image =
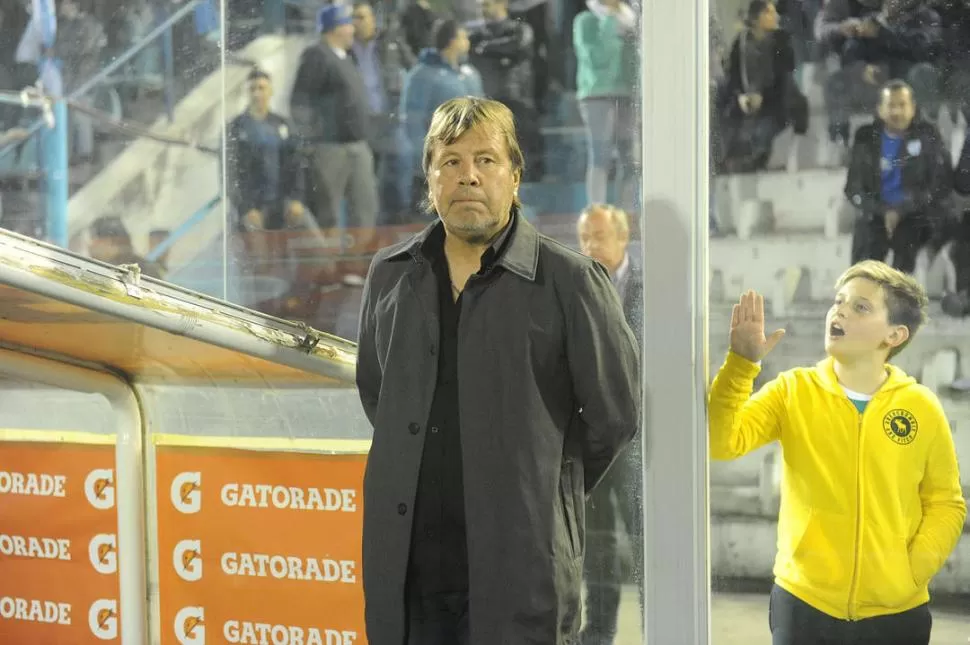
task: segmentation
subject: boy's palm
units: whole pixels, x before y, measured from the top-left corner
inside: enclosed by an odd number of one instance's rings
[[[733,352],[753,362],[758,362],[773,349],[786,332],[782,329],[776,330],[769,336],[765,335],[764,301],[763,296],[753,291],[749,291],[741,296],[739,303],[733,306],[730,336],[730,347]]]

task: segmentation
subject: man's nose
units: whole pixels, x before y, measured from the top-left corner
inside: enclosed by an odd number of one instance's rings
[[[473,163],[466,163],[461,165],[461,170],[459,180],[462,185],[468,185],[477,186],[480,182],[477,170]]]

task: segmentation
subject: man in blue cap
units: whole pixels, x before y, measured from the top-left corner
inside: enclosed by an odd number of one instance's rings
[[[291,99],[291,115],[299,134],[311,148],[317,196],[315,209],[321,228],[336,227],[342,199],[348,199],[348,225],[359,229],[355,236],[359,245],[372,237],[378,209],[373,153],[368,143],[370,107],[364,80],[350,52],[354,37],[354,28],[350,8],[336,4],[323,7],[318,14],[317,25],[321,42],[303,51]]]

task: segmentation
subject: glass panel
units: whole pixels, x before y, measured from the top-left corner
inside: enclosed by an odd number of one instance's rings
[[[711,152],[716,171],[712,187],[710,258],[710,368],[737,391],[760,390],[759,398],[741,410],[742,395],[716,389],[711,401],[711,565],[714,578],[713,643],[769,643],[769,593],[775,629],[791,633],[773,642],[820,642],[824,613],[834,618],[827,639],[927,643],[926,586],[929,582],[933,644],[965,640],[970,619],[966,601],[968,541],[957,541],[965,528],[962,504],[968,485],[968,357],[966,221],[953,170],[965,150],[964,64],[970,50],[962,2],[834,2],[718,3],[711,17],[711,64]],[[838,277],[860,259],[882,261],[910,275],[929,295],[929,319],[885,371],[879,353],[904,340],[896,326],[906,323],[905,297],[885,297],[894,292],[872,287],[872,281],[853,280],[837,290]],[[764,296],[765,330],[787,332],[757,368],[742,359],[726,359],[733,306],[748,288]],[[737,330],[734,345],[755,360],[757,351],[744,349]],[[905,384],[900,369],[928,389]],[[954,454],[965,467],[959,476],[953,468]]]
[[[502,1],[334,3],[302,0],[271,7],[271,2],[240,3],[229,8],[229,35],[271,13],[282,21],[263,25],[265,49],[247,58],[256,68],[235,68],[249,95],[239,103],[227,102],[227,181],[230,215],[231,296],[269,313],[305,321],[320,329],[356,340],[364,277],[376,249],[410,238],[437,219],[420,205],[429,192],[420,155],[433,111],[447,99],[469,94],[500,99],[513,113],[525,162],[518,193],[524,217],[542,232],[573,248],[580,248],[578,217],[590,202],[624,208],[626,216],[600,208],[590,215],[585,250],[598,256],[616,276],[628,276],[629,289],[620,280],[630,324],[639,330],[642,318],[639,289],[639,125],[638,76],[639,4],[609,0],[593,5],[544,1]],[[640,641],[641,523],[640,444],[629,449],[587,506],[587,640]],[[312,437],[320,430],[303,427]]]
[[[19,0],[4,4],[0,24],[3,46],[0,79],[0,131],[6,140],[0,147],[0,182],[4,191],[0,225],[112,264],[138,264],[145,275],[164,278],[220,296],[225,295],[223,232],[225,216],[220,170],[225,102],[238,96],[241,88],[224,65],[226,57],[244,56],[255,35],[247,30],[232,32],[227,50],[223,51],[223,9],[216,0],[138,1],[120,3],[115,0]]]
[[[77,392],[13,379],[0,379],[0,428],[16,430],[42,430],[111,434],[118,430],[110,404],[102,395]]]

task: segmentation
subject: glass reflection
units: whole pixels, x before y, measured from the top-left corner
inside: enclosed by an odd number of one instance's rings
[[[723,41],[733,45],[712,63],[712,207],[710,335],[711,374],[716,374],[728,352],[733,303],[749,288],[763,295],[765,327],[788,332],[764,359],[752,385],[760,401],[790,369],[811,366],[824,357],[830,333],[825,316],[836,297],[836,281],[855,261],[878,260],[909,274],[929,295],[929,321],[890,362],[925,386],[941,404],[957,459],[970,453],[960,428],[969,425],[967,342],[967,215],[962,194],[962,161],[967,128],[960,69],[970,50],[966,3],[947,0],[900,2],[889,0],[764,3],[712,4],[712,59]],[[736,460],[711,462],[711,539],[714,643],[772,643],[768,619],[769,593],[776,580],[805,601],[804,589],[792,589],[790,565],[818,552],[813,539],[850,530],[854,523],[848,505],[841,519],[833,506],[814,500],[807,528],[792,509],[805,454],[785,441],[769,442]],[[967,540],[958,540],[954,549],[938,545],[946,561],[929,583],[932,635],[907,635],[903,625],[877,642],[954,642],[965,639],[970,620],[960,562],[966,557]],[[906,528],[873,530],[874,537],[896,532],[898,544],[888,550],[863,543],[857,558],[863,570],[875,559],[910,555],[917,588],[928,578],[914,554],[922,548],[917,526],[930,523],[934,510],[925,495]],[[920,604],[917,589],[887,601],[892,584],[877,584],[882,605],[862,600],[854,619],[879,612],[899,616]],[[824,603],[813,595],[810,606],[837,620],[853,609]],[[968,474],[950,482],[954,507],[966,496]],[[777,589],[772,597],[776,627],[787,606]],[[809,432],[835,432],[835,423],[818,418]],[[803,630],[806,643],[822,642],[822,628]],[[923,487],[945,470],[928,462]],[[870,439],[890,441],[881,427]],[[831,575],[852,574],[832,564]],[[776,635],[775,643],[795,642]]]

